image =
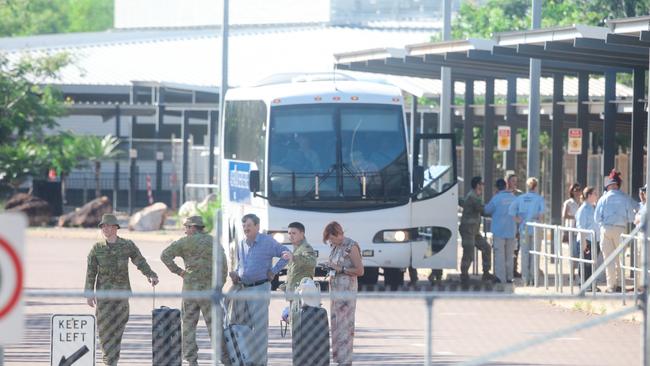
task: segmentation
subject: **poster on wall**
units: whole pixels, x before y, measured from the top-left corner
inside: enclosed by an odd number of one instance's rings
[[[567,150],[568,154],[578,155],[582,153],[582,128],[568,128],[568,148]]]
[[[497,150],[500,151],[506,151],[510,150],[511,142],[511,131],[510,126],[498,126],[498,137]]]

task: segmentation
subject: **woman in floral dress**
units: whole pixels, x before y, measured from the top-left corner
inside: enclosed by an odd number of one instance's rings
[[[330,313],[332,354],[334,362],[340,365],[352,365],[354,329],[355,325],[355,318],[356,298],[348,296],[341,297],[336,295],[347,295],[356,293],[358,288],[357,277],[362,276],[364,272],[359,245],[351,239],[344,236],[343,228],[338,222],[333,221],[326,226],[323,233],[323,241],[331,245],[331,251],[328,264],[332,269],[330,273],[330,293],[332,297]]]

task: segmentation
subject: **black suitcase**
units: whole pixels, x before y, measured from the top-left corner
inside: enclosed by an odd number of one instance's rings
[[[182,362],[181,322],[181,311],[163,306],[152,311],[152,365],[157,366],[181,366]]]
[[[297,319],[292,319],[292,345],[293,365],[299,365],[322,366],[329,365],[330,359],[329,326],[327,311],[323,308],[319,307],[303,306]]]

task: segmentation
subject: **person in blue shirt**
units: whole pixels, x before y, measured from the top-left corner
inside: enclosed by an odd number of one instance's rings
[[[583,254],[583,258],[589,260],[593,258],[597,258],[597,246],[599,231],[594,219],[595,205],[598,199],[598,194],[593,186],[586,186],[582,192],[582,203],[576,213],[576,227],[579,229],[595,231],[593,235],[578,233],[578,241]],[[588,264],[584,264],[584,280],[588,279],[592,273],[592,266]]]
[[[508,283],[512,282],[514,271],[514,262],[510,259],[513,257],[516,243],[515,235],[516,233],[516,225],[513,218],[509,213],[509,208],[516,197],[512,192],[506,189],[507,185],[505,179],[498,179],[496,182],[497,194],[493,196],[484,209],[485,213],[492,217],[492,223],[491,227],[493,236],[494,272],[499,281]]]
[[[600,236],[601,240],[600,245],[605,259],[612,254],[619,244],[621,236],[625,231],[627,224],[632,222],[634,218],[634,211],[637,205],[632,199],[620,190],[622,180],[619,173],[612,169],[604,184],[607,191],[597,202],[594,215],[594,219],[600,230]],[[618,260],[614,260],[606,268],[606,275],[607,287],[606,292],[620,292],[622,289],[619,283],[619,275],[620,269]]]
[[[251,357],[252,365],[267,365],[268,333],[268,310],[271,298],[259,299],[261,295],[270,291],[271,287],[270,282],[292,258],[291,251],[280,244],[270,236],[259,232],[260,220],[255,214],[247,214],[241,219],[245,237],[236,247],[236,265],[233,271],[229,273],[231,279],[234,285],[238,287],[240,292],[250,295],[250,298],[242,299],[243,305],[237,308],[248,314],[233,314],[242,320],[242,324],[250,326],[252,330],[248,344],[252,352]],[[272,260],[276,257],[282,258],[273,266]]]
[[[534,241],[534,229],[525,225],[529,222],[538,222],[542,220],[545,207],[544,198],[537,193],[538,181],[535,177],[531,177],[526,180],[527,189],[527,193],[519,196],[513,201],[509,208],[509,213],[514,219],[519,226],[520,237],[521,241],[521,272],[524,285],[533,285],[533,275],[538,268],[533,268],[533,258],[528,251],[537,250],[539,246]]]

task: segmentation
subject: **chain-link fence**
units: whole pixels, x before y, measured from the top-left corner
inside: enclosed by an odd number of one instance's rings
[[[363,365],[482,364],[641,365],[641,324],[628,320],[640,313],[633,304],[609,314],[598,308],[587,311],[569,311],[557,304],[563,302],[588,303],[572,297],[542,296],[527,296],[493,293],[431,292],[371,292],[323,294],[318,307],[305,307],[286,319],[287,301],[282,294],[264,290],[238,294],[235,301],[248,304],[231,307],[225,330],[222,322],[215,322],[216,336],[212,340],[202,318],[194,334],[183,321],[198,320],[198,305],[191,311],[189,303],[208,304],[216,297],[211,293],[184,293],[183,306],[179,293],[160,293],[154,311],[151,293],[132,293],[130,300],[114,300],[106,318],[97,313],[97,342],[96,363],[127,365],[181,365],[181,357],[202,365],[212,365],[215,359],[225,364],[314,365],[337,364],[336,360]],[[54,313],[93,313],[78,303],[79,294],[32,291],[28,295],[28,306],[32,308],[27,317],[25,339],[21,344],[5,348],[6,365],[42,365],[50,363],[50,348],[52,328],[59,326],[51,321]],[[334,300],[348,304],[344,306],[334,305]],[[190,338],[196,334],[196,348]],[[221,342],[219,348],[212,343]]]

